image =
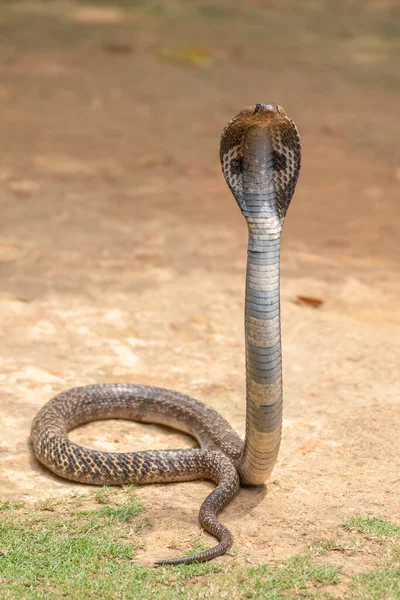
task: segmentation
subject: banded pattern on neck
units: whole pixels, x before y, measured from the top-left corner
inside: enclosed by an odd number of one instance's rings
[[[253,485],[263,484],[269,478],[278,457],[281,437],[282,419],[282,370],[280,320],[280,239],[285,215],[295,188],[300,167],[301,150],[296,126],[277,105],[256,105],[242,111],[228,124],[223,133],[221,143],[221,159],[224,176],[247,222],[249,235],[247,259],[245,314],[246,366],[246,432],[243,450],[237,467],[242,483]]]
[[[243,213],[246,217],[249,231],[245,311],[246,365],[246,394],[247,412],[245,444],[239,470],[241,479],[245,483],[263,483],[269,476],[276,461],[280,445],[282,412],[282,394],[279,283],[280,237],[281,225],[276,208],[275,174],[271,136],[268,129],[255,126],[249,129],[244,139],[242,168],[243,178]]]

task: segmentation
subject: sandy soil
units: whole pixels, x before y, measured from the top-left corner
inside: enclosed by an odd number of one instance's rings
[[[343,518],[359,514],[394,519],[399,515],[399,400],[400,316],[398,311],[400,226],[398,197],[400,182],[398,99],[399,81],[393,68],[398,42],[399,11],[388,2],[341,3],[332,15],[324,3],[249,3],[246,10],[232,4],[171,3],[167,6],[146,3],[133,10],[57,3],[16,3],[0,11],[1,207],[0,267],[0,497],[31,500],[89,489],[63,481],[43,470],[34,460],[28,442],[31,419],[44,402],[63,389],[93,382],[132,382],[169,387],[186,392],[216,408],[242,433],[244,425],[243,305],[246,226],[220,173],[218,150],[221,128],[242,106],[259,101],[278,101],[296,121],[303,139],[304,166],[285,228],[282,267],[282,301],[285,403],[283,441],[279,461],[267,488],[245,489],[221,517],[235,535],[237,561],[278,561],[295,553],[312,540],[338,537]],[[201,535],[197,522],[198,507],[212,485],[206,482],[143,487],[137,490],[153,521],[137,561],[146,564],[159,557],[175,556]],[[113,450],[184,447],[195,444],[189,437],[167,429],[124,422],[105,422],[79,428],[71,437],[92,447]],[[299,293],[324,300],[319,309],[295,303]]]

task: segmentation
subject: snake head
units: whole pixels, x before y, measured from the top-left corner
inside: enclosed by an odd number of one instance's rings
[[[258,103],[253,106],[247,107],[240,112],[248,115],[249,110],[253,116],[257,115],[262,118],[264,123],[267,119],[275,119],[280,117],[283,118],[287,116],[285,111],[280,105],[274,104]]]
[[[301,164],[301,150],[300,139],[296,125],[287,115],[284,109],[276,104],[258,103],[241,110],[225,127],[222,134],[220,148],[220,157],[223,173],[230,189],[246,218],[253,216],[261,217],[272,212],[282,225],[296,186]],[[260,201],[258,206],[255,206],[254,197],[259,197],[268,189],[268,201]],[[246,182],[252,174],[254,181],[246,186]]]

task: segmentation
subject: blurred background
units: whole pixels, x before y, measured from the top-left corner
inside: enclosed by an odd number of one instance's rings
[[[219,137],[224,126],[243,106],[260,102],[279,102],[299,127],[303,146],[303,167],[284,230],[282,265],[282,308],[284,352],[285,422],[281,456],[266,498],[257,490],[244,490],[242,504],[225,511],[239,546],[255,558],[264,556],[267,538],[273,558],[286,557],[310,535],[326,535],[354,509],[389,518],[395,514],[395,479],[399,452],[397,403],[400,317],[398,313],[400,224],[399,68],[400,10],[397,1],[262,1],[80,2],[39,0],[0,3],[1,212],[0,263],[0,481],[3,496],[34,498],[46,492],[69,493],[73,486],[44,473],[30,456],[27,444],[31,419],[42,404],[57,392],[84,383],[122,381],[160,385],[188,392],[218,409],[242,433],[244,425],[243,309],[246,225],[223,179],[219,162]],[[159,524],[147,534],[144,560],[167,555],[170,541],[196,526],[197,507],[209,484],[195,483],[139,490]],[[98,423],[74,431],[73,438],[99,448],[118,450],[184,446],[193,442],[181,434],[128,423]]]

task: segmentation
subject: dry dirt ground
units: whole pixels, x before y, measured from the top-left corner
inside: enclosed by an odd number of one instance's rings
[[[1,205],[0,270],[0,497],[31,500],[89,489],[54,477],[35,462],[29,446],[29,424],[40,407],[55,394],[70,387],[97,382],[132,382],[169,387],[192,395],[220,411],[241,434],[244,428],[243,308],[246,226],[220,172],[218,150],[221,128],[242,106],[260,101],[279,102],[296,121],[302,135],[304,158],[299,184],[285,225],[282,265],[282,301],[285,408],[282,450],[271,480],[265,488],[243,490],[221,517],[234,534],[238,561],[273,562],[291,556],[313,540],[338,536],[343,518],[360,514],[396,520],[399,514],[399,397],[400,319],[399,310],[400,186],[399,119],[399,11],[393,2],[344,3],[296,2],[203,3],[196,2],[138,3],[132,7],[57,2],[3,3],[0,11]],[[147,486],[137,492],[154,521],[136,561],[143,564],[182,552],[201,534],[197,524],[198,507],[212,486],[206,482]],[[127,422],[100,422],[80,428],[71,437],[92,447],[115,451],[192,446],[193,440],[174,431]],[[315,296],[324,301],[318,309],[295,303],[297,295]]]

